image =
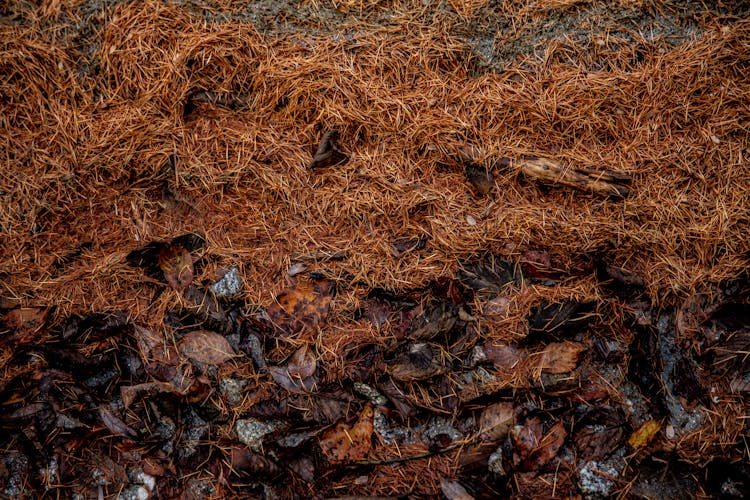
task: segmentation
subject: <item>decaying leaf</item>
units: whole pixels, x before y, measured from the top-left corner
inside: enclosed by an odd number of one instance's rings
[[[174,384],[165,382],[149,382],[140,384],[128,386],[121,386],[120,389],[123,405],[127,408],[137,399],[149,396],[166,393],[171,394],[182,394],[184,391],[179,390]]]
[[[465,169],[465,175],[467,179],[472,185],[478,194],[485,195],[490,193],[494,186],[494,176],[487,168],[476,164],[468,164]]]
[[[555,457],[564,443],[567,433],[563,425],[562,420],[555,423],[538,443],[520,463],[520,470],[533,471],[538,470],[545,465],[554,457]]]
[[[537,367],[547,373],[558,374],[567,373],[574,370],[585,348],[582,344],[570,342],[564,342],[560,343],[549,343],[539,356]]]
[[[396,358],[394,362],[391,366],[391,376],[395,380],[406,382],[426,380],[442,373],[447,369],[445,354],[439,346],[423,343],[415,343],[409,345],[406,351]]]
[[[520,350],[515,347],[507,345],[495,345],[491,343],[486,343],[483,347],[483,352],[486,360],[494,363],[496,368],[503,370],[510,370],[516,367],[524,353],[524,349]]]
[[[446,479],[441,477],[440,482],[441,490],[448,500],[474,500],[474,497],[468,493],[464,486],[462,486],[459,482]]]
[[[283,387],[293,392],[305,392],[313,389],[315,384],[314,374],[317,368],[317,361],[314,353],[310,351],[307,345],[304,345],[292,355],[285,366],[271,366],[269,370],[274,380]]]
[[[562,334],[574,328],[578,328],[584,325],[590,318],[588,311],[592,304],[584,304],[572,299],[568,299],[560,302],[549,302],[544,300],[530,312],[528,319],[530,336],[533,334]]]
[[[523,424],[514,426],[511,431],[511,440],[513,444],[513,458],[515,465],[528,457],[537,447],[542,437],[543,430],[541,420],[537,417],[530,417]]]
[[[137,436],[137,433],[123,422],[120,418],[113,413],[112,410],[104,406],[99,406],[99,415],[103,424],[109,430],[114,434],[122,437],[133,438]]]
[[[639,450],[647,446],[654,438],[661,428],[661,423],[656,420],[648,420],[641,425],[630,437],[628,440],[628,444],[635,450]]]
[[[48,310],[37,307],[21,307],[10,310],[0,318],[0,323],[4,325],[13,332],[13,341],[18,344],[33,342],[41,332],[42,328],[46,321]]]
[[[399,258],[403,255],[410,252],[420,250],[424,248],[427,240],[425,236],[418,236],[420,237],[398,239],[394,241],[391,251],[391,255],[395,258]]]
[[[508,433],[514,422],[514,408],[512,403],[502,402],[498,402],[487,407],[481,414],[479,421],[480,438],[484,441],[496,442],[502,440]]]
[[[374,429],[373,422],[374,411],[369,403],[361,413],[356,423],[351,426],[341,422],[326,431],[320,440],[320,445],[324,455],[332,463],[344,463],[363,459],[368,453],[372,446],[371,438]]]
[[[506,286],[511,285],[520,285],[523,281],[523,276],[520,267],[515,263],[497,256],[489,254],[479,261],[469,262],[463,265],[459,273],[459,278],[462,284],[473,290],[478,294],[489,298],[493,298],[502,293]]]
[[[308,167],[310,169],[317,169],[346,163],[349,159],[348,155],[341,151],[338,144],[339,134],[338,130],[330,130],[324,134],[311,162]]]
[[[580,423],[579,428],[574,435],[574,443],[578,453],[578,458],[585,463],[592,460],[602,460],[611,454],[620,444],[624,437],[624,417],[620,411],[608,406],[602,406],[587,413]]]
[[[421,314],[413,318],[408,328],[405,333],[408,338],[419,340],[426,340],[448,332],[454,327],[459,315],[459,307],[445,301],[441,301],[429,307]]]
[[[194,275],[193,261],[190,252],[181,245],[171,243],[163,246],[159,253],[158,259],[159,267],[163,272],[165,278],[171,287],[178,291],[185,290],[189,286],[193,279]]]
[[[232,358],[235,354],[233,349],[225,337],[217,333],[205,330],[199,330],[187,334],[181,338],[178,347],[180,353],[196,362],[208,365],[217,365],[225,362]]]
[[[325,317],[329,311],[333,291],[331,282],[327,280],[316,280],[312,281],[299,283],[295,286],[282,292],[276,297],[276,301],[268,309],[268,315],[274,324],[288,333],[296,333],[307,327],[316,327]]]

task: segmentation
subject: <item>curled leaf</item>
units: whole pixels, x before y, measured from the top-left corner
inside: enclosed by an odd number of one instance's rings
[[[182,245],[176,244],[167,244],[159,251],[158,261],[160,269],[163,271],[165,278],[171,287],[179,291],[187,289],[194,277],[194,272],[192,256]]]
[[[293,392],[302,392],[312,390],[315,384],[313,376],[317,368],[317,363],[315,355],[309,350],[306,344],[293,354],[285,366],[273,366],[269,368],[272,378],[281,386]]]
[[[311,162],[308,167],[310,169],[317,169],[346,163],[349,159],[348,155],[342,152],[338,146],[339,134],[338,130],[330,130],[324,134]]]

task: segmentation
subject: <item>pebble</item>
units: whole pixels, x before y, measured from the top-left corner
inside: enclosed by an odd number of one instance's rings
[[[228,297],[238,294],[242,289],[242,283],[236,266],[232,266],[224,275],[222,278],[210,286],[210,290],[218,297]]]
[[[274,421],[264,422],[252,418],[238,420],[235,427],[238,438],[241,442],[245,444],[252,450],[256,452],[261,451],[263,437],[273,432],[282,426],[281,422]]]

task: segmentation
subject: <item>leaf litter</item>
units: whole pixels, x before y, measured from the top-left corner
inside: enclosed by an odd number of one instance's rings
[[[746,497],[750,330],[746,145],[748,13],[741,3],[718,6],[595,2],[445,2],[438,4],[371,2],[266,3],[206,2],[202,6],[148,1],[142,4],[69,2],[15,6],[3,13],[0,103],[7,176],[0,178],[0,233],[4,235],[0,272],[0,406],[2,495],[14,497],[164,498],[414,496],[459,498]]]

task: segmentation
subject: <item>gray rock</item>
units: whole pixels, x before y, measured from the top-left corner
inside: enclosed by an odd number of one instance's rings
[[[238,273],[238,269],[236,266],[232,266],[224,275],[221,279],[216,282],[209,287],[216,297],[229,297],[238,294],[242,289],[242,282]]]

